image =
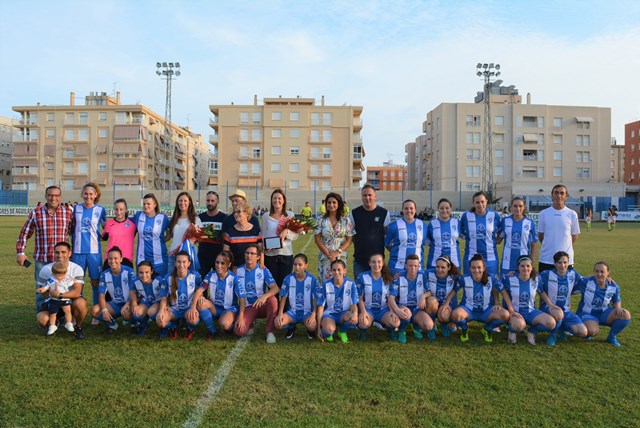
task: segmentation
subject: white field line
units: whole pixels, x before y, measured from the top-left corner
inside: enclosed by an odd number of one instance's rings
[[[202,422],[203,416],[222,388],[229,374],[233,368],[237,359],[251,339],[254,330],[253,329],[239,340],[216,373],[210,382],[206,391],[200,397],[196,403],[195,407],[188,419],[184,422],[183,427],[198,427]]]

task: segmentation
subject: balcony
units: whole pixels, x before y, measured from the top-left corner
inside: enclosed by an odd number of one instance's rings
[[[361,180],[363,175],[362,172],[363,171],[354,171],[352,177],[354,179]]]
[[[363,124],[362,119],[358,117],[354,117],[353,122],[353,130],[356,131],[361,130],[363,126]]]
[[[333,141],[329,140],[328,141],[318,137],[309,137],[309,143],[312,144],[331,144],[332,142]]]
[[[209,137],[209,143],[214,145],[218,143],[219,141],[219,135],[217,134],[210,134]]]

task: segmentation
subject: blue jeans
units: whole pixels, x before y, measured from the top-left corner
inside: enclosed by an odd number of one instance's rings
[[[40,272],[45,265],[50,264],[39,261],[35,261],[34,268],[35,289],[39,288],[38,284]],[[40,312],[43,305],[45,301],[44,295],[35,292],[36,313]]]
[[[352,278],[357,281],[357,279],[360,274],[365,272],[371,270],[370,266],[368,265],[364,265],[364,266],[360,264],[354,259],[353,264],[353,270],[352,274],[353,274]]]

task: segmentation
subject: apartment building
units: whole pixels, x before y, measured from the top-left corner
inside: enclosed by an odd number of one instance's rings
[[[42,105],[12,107],[21,117],[17,125],[19,136],[14,142],[13,153],[13,175],[12,188],[33,190],[56,184],[66,190],[79,189],[87,182],[92,180],[103,186],[114,186],[121,190],[193,190],[208,183],[209,149],[202,136],[171,123],[167,131],[163,117],[141,104],[121,104],[120,92],[114,98],[104,93],[91,92],[82,103],[76,103],[75,93],[71,93],[69,105],[54,106]]]
[[[12,160],[13,140],[18,138],[17,129],[14,125],[17,125],[17,121],[7,117],[0,116],[0,181],[1,189],[11,189],[11,178]]]
[[[531,195],[540,193],[549,194],[552,186],[560,182],[566,184],[574,196],[589,195],[624,195],[624,185],[611,179],[611,108],[576,106],[537,105],[531,103],[531,97],[528,93],[525,105],[513,86],[505,87],[493,87],[490,95],[494,176],[496,195],[508,198],[515,194]],[[428,113],[423,126],[424,134],[416,139],[412,155],[407,152],[408,170],[413,170],[413,184],[416,190],[427,190],[432,186],[433,190],[454,191],[480,191],[483,165],[482,154],[484,111],[483,94],[479,93],[475,103],[443,103]]]
[[[624,181],[631,186],[640,186],[640,121],[637,121],[625,124],[624,164]]]
[[[377,190],[383,190],[399,191],[405,189],[406,179],[406,169],[404,165],[395,165],[391,162],[384,162],[382,166],[369,166],[366,171],[367,183],[373,186]]]
[[[255,95],[253,105],[210,105],[213,116],[209,123],[214,132],[208,140],[214,147],[214,153],[210,163],[211,176],[208,184],[212,186],[267,189],[278,188],[325,191],[343,189],[358,189],[363,176],[363,159],[365,155],[361,134],[362,126],[362,106],[325,106],[324,95],[318,105],[313,98],[265,98],[260,105]]]

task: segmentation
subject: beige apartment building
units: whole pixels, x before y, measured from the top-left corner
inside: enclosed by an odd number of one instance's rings
[[[16,124],[17,126],[17,120],[6,117],[0,116],[0,175],[1,189],[11,189],[11,178],[12,160],[13,140],[18,138]]]
[[[71,93],[69,105],[54,106],[42,105],[12,107],[21,117],[17,125],[19,136],[13,146],[13,189],[43,189],[50,185],[60,185],[63,190],[80,189],[86,182],[93,180],[102,186],[114,187],[121,191],[133,190],[168,191],[193,190],[208,183],[209,148],[201,135],[192,133],[189,129],[170,124],[170,141],[167,141],[164,117],[141,104],[121,105],[119,91],[114,99],[105,93],[92,93],[84,98],[84,103],[76,103],[75,93]]]
[[[624,184],[612,177],[611,108],[579,106],[532,105],[529,93],[525,105],[513,87],[495,87],[496,93],[491,95],[491,115],[493,150],[494,182],[497,195],[507,199],[516,194],[527,195],[548,194],[555,183],[565,183],[573,196],[624,196]],[[413,190],[427,190],[432,186],[433,190],[452,191],[480,191],[482,177],[483,105],[481,92],[475,103],[443,103],[428,113],[423,126],[424,133],[406,147],[409,176],[413,179],[409,188]]]
[[[365,155],[361,134],[362,126],[362,106],[325,106],[324,95],[318,105],[314,98],[265,98],[261,105],[255,95],[253,105],[211,105],[210,109],[214,117],[209,122],[214,131],[209,141],[215,147],[214,156],[211,161],[209,185],[220,189],[227,187],[267,189],[280,188],[305,190],[334,191],[358,189],[364,171],[363,159]]]

